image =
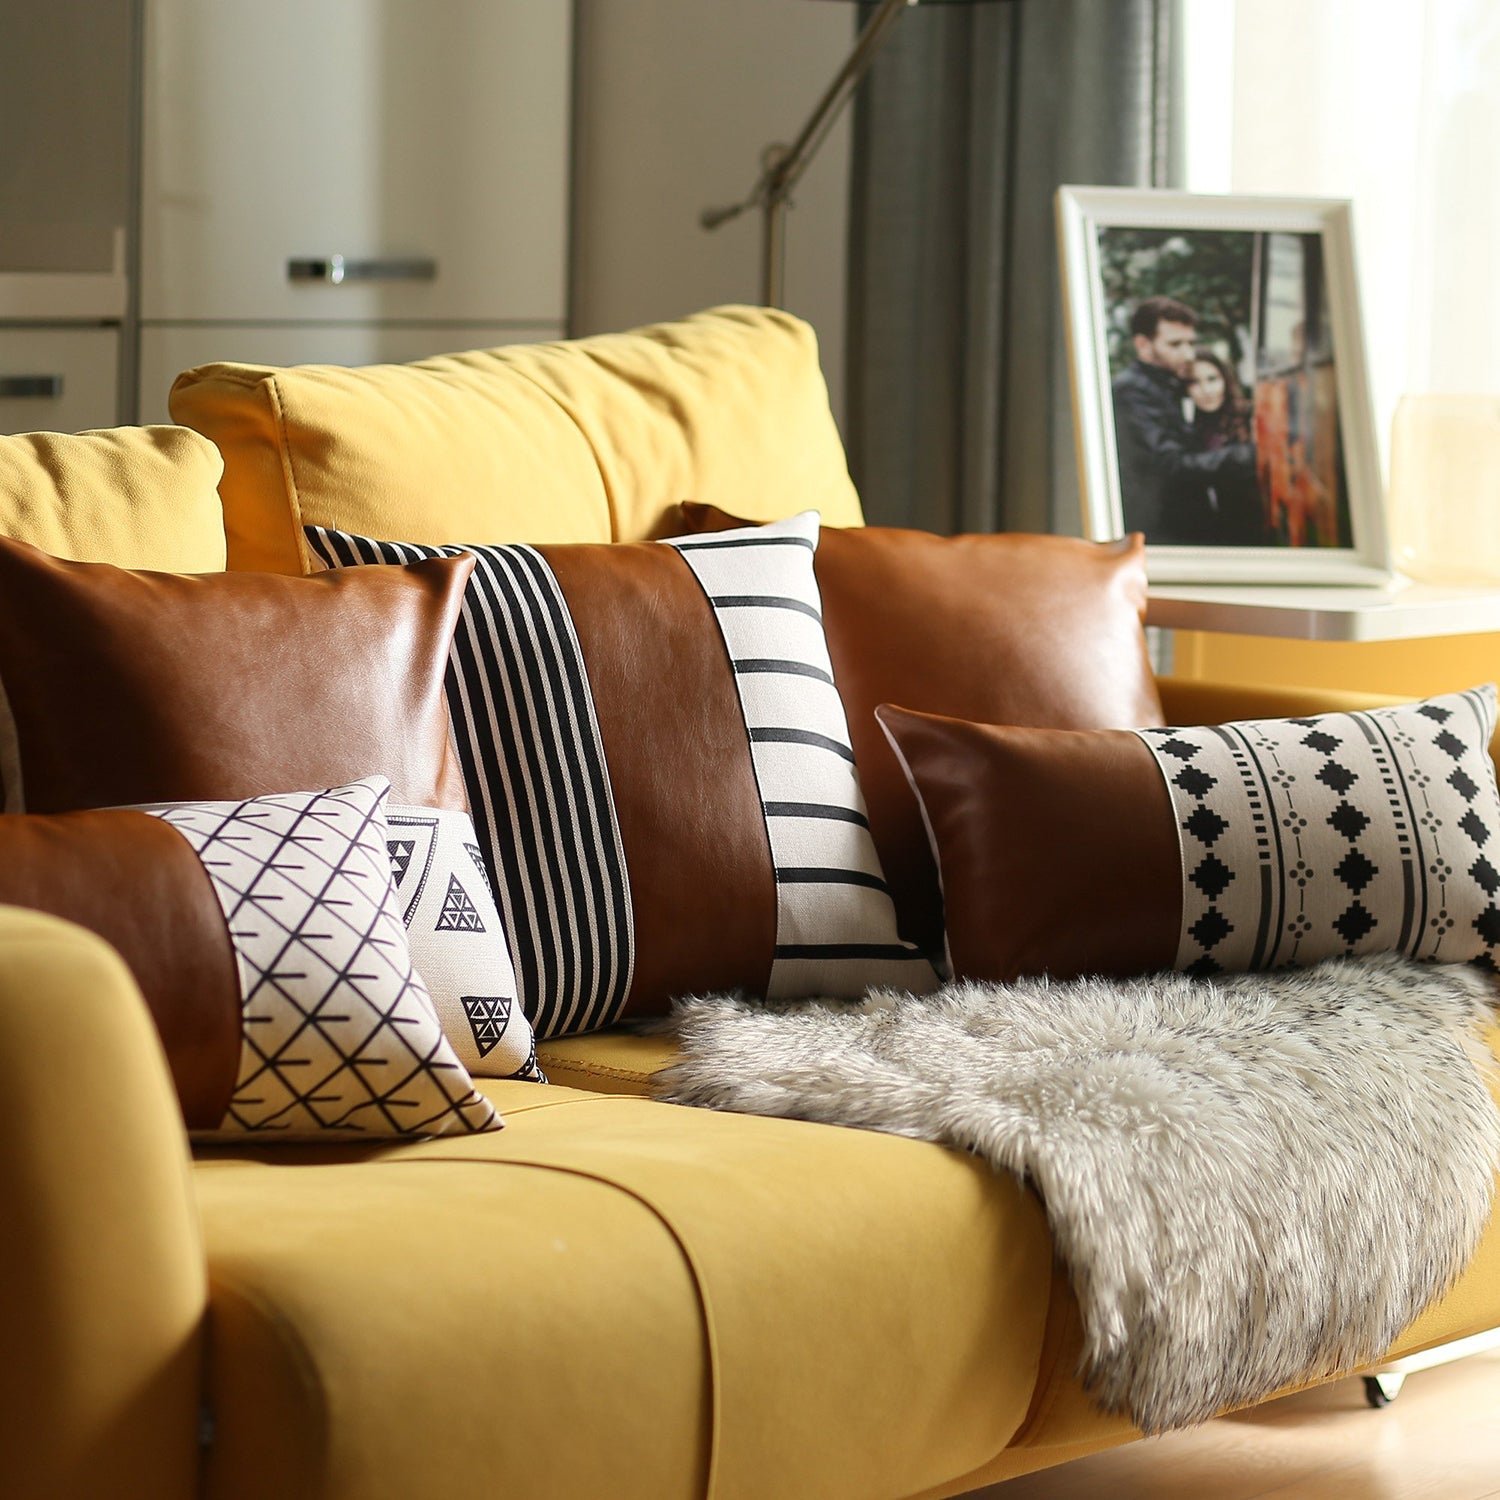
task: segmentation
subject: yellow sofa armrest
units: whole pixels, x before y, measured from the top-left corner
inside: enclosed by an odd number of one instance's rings
[[[1184,678],[1167,677],[1158,679],[1166,724],[1205,725],[1254,718],[1306,717],[1326,713],[1355,711],[1412,701],[1409,695],[1388,695],[1327,689],[1239,683],[1223,683]]]
[[[0,1471],[7,1500],[90,1496],[110,1500],[189,1500],[197,1491],[198,1429],[206,1273],[189,1174],[187,1139],[164,1057],[144,1002],[124,963],[104,941],[76,926],[38,913],[0,905]]]

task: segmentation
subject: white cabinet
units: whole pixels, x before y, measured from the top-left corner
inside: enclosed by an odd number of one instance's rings
[[[356,365],[410,361],[462,350],[549,339],[561,336],[554,325],[389,326],[352,324],[329,326],[195,324],[188,326],[145,327],[141,334],[140,421],[169,422],[167,399],[172,382],[181,371],[202,364],[221,361],[274,365],[321,363]]]
[[[50,431],[69,432],[112,426],[117,420],[118,330],[112,327],[37,327],[0,325],[0,432]]]
[[[147,0],[140,314],[147,321],[444,319],[561,323],[565,315],[572,4],[567,0]],[[350,271],[341,282],[293,279],[290,262],[329,262],[337,255]],[[432,278],[410,279],[413,265],[434,267]],[[369,267],[394,279],[361,279]]]

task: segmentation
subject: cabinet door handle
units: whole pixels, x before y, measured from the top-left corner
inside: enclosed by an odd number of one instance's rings
[[[0,375],[0,399],[30,398],[53,399],[63,396],[64,379],[61,374],[46,375]]]
[[[288,280],[338,285],[353,281],[431,281],[437,277],[437,262],[431,258],[348,259],[340,254],[323,258],[289,259],[287,263]]]

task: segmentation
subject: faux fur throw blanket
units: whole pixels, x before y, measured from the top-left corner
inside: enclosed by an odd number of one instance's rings
[[[1125,1412],[1147,1433],[1180,1427],[1264,1398],[1291,1382],[1326,1378],[1375,1363],[1419,1312],[1451,1285],[1474,1251],[1488,1218],[1500,1154],[1500,1119],[1483,1077],[1492,1061],[1478,1034],[1493,997],[1492,982],[1473,969],[1382,958],[1335,960],[1307,970],[1204,980],[1173,974],[1128,981],[954,985],[926,999],[875,992],[862,1004],[763,1005],[720,996],[686,1001],[677,1012],[684,1059],[662,1075],[662,1096],[679,1103],[876,1129],[964,1148],[1035,1185],[1079,1299],[1087,1335],[1082,1378],[1104,1409]]]

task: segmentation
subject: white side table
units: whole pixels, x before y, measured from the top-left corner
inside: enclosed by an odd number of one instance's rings
[[[1457,589],[1399,579],[1385,587],[1204,585],[1160,584],[1150,588],[1146,624],[1164,629],[1227,633],[1312,641],[1373,642],[1500,632],[1500,589]]]

